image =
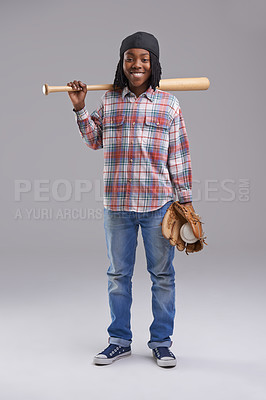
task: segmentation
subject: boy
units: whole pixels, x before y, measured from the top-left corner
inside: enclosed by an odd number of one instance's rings
[[[151,33],[137,32],[123,39],[120,49],[120,60],[118,64],[113,85],[114,89],[105,93],[102,97],[100,107],[90,115],[85,108],[86,85],[80,81],[74,81],[67,84],[77,91],[68,93],[74,107],[81,136],[87,145],[94,150],[104,148],[104,168],[103,172],[104,190],[104,225],[108,257],[111,262],[107,272],[109,303],[112,322],[108,328],[109,346],[94,357],[94,364],[109,364],[118,358],[131,354],[132,333],[130,326],[132,295],[132,280],[139,225],[141,227],[148,269],[152,282],[152,310],[154,319],[150,327],[150,339],[148,345],[158,365],[162,367],[176,366],[176,358],[169,348],[172,344],[170,337],[173,333],[175,310],[175,274],[173,263],[175,248],[163,237],[160,224],[168,207],[175,201],[175,190],[180,203],[192,203],[192,179],[189,146],[184,122],[178,100],[172,95],[157,89],[161,76],[161,67],[159,61],[159,45],[157,40]]]

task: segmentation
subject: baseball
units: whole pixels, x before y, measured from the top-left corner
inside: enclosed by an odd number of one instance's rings
[[[199,239],[197,238],[196,238],[189,223],[187,221],[180,229],[180,235],[183,241],[187,243],[194,243]]]

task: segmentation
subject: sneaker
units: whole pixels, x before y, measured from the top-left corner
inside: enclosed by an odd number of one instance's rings
[[[97,354],[94,358],[94,364],[103,365],[110,364],[117,359],[125,356],[129,356],[131,353],[131,346],[125,347],[118,345],[114,344],[110,344],[107,348],[100,353]]]
[[[158,366],[163,367],[172,367],[176,365],[176,359],[174,355],[169,349],[168,347],[156,347],[156,348],[152,350],[153,354],[153,357],[156,359]]]

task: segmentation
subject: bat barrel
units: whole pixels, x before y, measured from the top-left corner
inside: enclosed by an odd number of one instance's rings
[[[186,78],[166,79],[162,79],[160,82],[159,89],[166,91],[180,91],[201,90],[206,90],[210,87],[210,82],[208,78],[206,77],[198,77],[194,78]]]

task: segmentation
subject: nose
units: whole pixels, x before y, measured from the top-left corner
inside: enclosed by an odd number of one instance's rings
[[[135,62],[134,62],[132,67],[137,69],[141,68],[141,64],[140,66],[141,60],[137,59],[136,58]]]

